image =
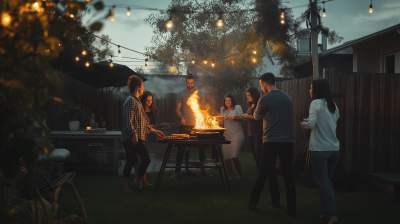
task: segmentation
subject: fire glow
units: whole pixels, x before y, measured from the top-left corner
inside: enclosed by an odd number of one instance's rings
[[[187,103],[191,108],[194,113],[196,120],[195,130],[196,129],[221,129],[216,118],[210,115],[209,114],[206,110],[201,110],[198,101],[199,97],[198,94],[198,90],[196,90],[189,98],[187,102]]]

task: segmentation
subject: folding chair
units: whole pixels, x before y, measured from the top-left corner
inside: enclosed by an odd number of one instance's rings
[[[66,183],[70,185],[73,191],[77,201],[79,205],[85,220],[87,223],[87,215],[85,211],[84,206],[78,193],[72,181],[76,173],[74,172],[69,172],[61,175],[56,179],[54,181],[50,181],[45,175],[43,171],[36,164],[32,175],[30,177],[25,164],[23,163],[22,167],[22,171],[25,177],[27,177],[30,182],[37,188],[42,195],[42,197],[45,190],[49,190],[53,191],[58,187],[63,184]],[[59,209],[61,213],[65,216],[65,215],[60,206],[58,206]]]

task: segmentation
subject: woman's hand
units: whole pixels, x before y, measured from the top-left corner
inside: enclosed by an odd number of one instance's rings
[[[307,127],[306,122],[301,122],[300,125],[303,131],[303,132],[307,132],[310,131]]]
[[[163,138],[165,137],[165,135],[162,131],[156,130],[156,132],[155,132],[158,137]]]
[[[247,114],[243,114],[243,118],[247,119],[247,116],[246,118]]]
[[[228,120],[229,118],[229,116],[228,115],[224,115],[224,119]]]
[[[228,116],[228,120],[229,120],[233,121],[235,118],[235,116]]]

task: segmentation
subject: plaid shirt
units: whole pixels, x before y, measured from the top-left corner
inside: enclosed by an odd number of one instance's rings
[[[145,112],[141,103],[137,97],[131,94],[125,101],[123,105],[123,118],[124,126],[121,133],[122,137],[122,142],[132,138],[132,135],[136,132],[138,139],[145,141],[148,133],[150,133],[151,126],[149,125],[146,117]]]

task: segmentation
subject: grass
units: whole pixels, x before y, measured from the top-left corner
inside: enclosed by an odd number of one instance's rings
[[[230,191],[221,184],[218,170],[210,169],[214,177],[202,177],[199,170],[195,170],[196,177],[184,177],[177,179],[172,179],[173,171],[165,172],[160,190],[156,191],[155,187],[147,187],[142,191],[137,191],[133,193],[123,193],[123,177],[108,173],[84,173],[80,172],[74,177],[74,182],[84,204],[88,217],[89,223],[103,224],[132,223],[161,223],[165,224],[190,223],[266,223],[291,223],[295,224],[324,223],[318,220],[319,211],[319,195],[318,190],[303,187],[300,182],[296,180],[297,203],[297,218],[293,219],[286,216],[286,205],[285,188],[282,176],[279,176],[282,208],[278,210],[271,207],[270,195],[267,183],[256,211],[247,210],[248,201],[256,176],[256,169],[252,154],[243,151],[240,156],[244,178],[243,180],[234,180],[230,182],[232,190]],[[353,193],[336,192],[336,197],[339,215],[340,223],[360,223],[364,224],[373,223],[399,223],[400,215],[400,203],[388,199],[377,193],[369,191],[366,187],[361,186]],[[63,194],[57,201],[67,214],[76,214],[81,215],[78,205],[69,186],[64,186]],[[150,183],[155,183],[158,173],[148,173],[147,178]]]

